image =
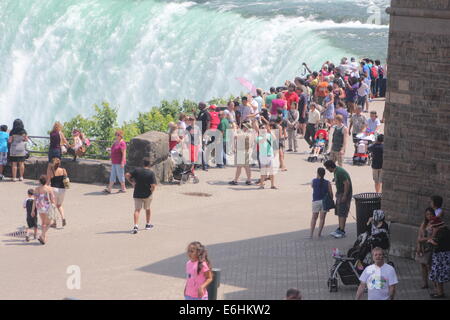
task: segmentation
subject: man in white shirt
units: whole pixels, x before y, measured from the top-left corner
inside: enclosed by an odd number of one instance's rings
[[[366,285],[368,289],[368,300],[394,300],[396,289],[396,285],[398,282],[397,276],[394,268],[390,265],[384,263],[384,253],[382,249],[377,247],[372,250],[372,256],[375,263],[365,268],[359,279],[361,281],[356,294],[356,300],[360,300],[363,294]]]
[[[318,124],[320,123],[320,113],[315,103],[311,103],[310,107],[310,111],[308,113],[308,122],[306,128],[304,137],[309,146],[312,147],[314,144],[314,138]]]

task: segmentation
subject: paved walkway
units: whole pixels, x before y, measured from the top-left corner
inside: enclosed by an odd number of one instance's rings
[[[83,299],[183,299],[184,267],[187,258],[185,252],[187,244],[197,239],[207,246],[214,267],[222,268],[222,280],[219,292],[220,299],[281,299],[289,287],[300,287],[305,299],[353,299],[356,288],[352,286],[340,286],[338,293],[328,293],[326,282],[332,262],[331,251],[336,246],[345,252],[354,242],[356,229],[354,204],[348,220],[348,238],[337,240],[327,236],[319,240],[306,240],[311,214],[311,189],[309,184],[320,164],[307,163],[305,153],[287,154],[287,171],[275,177],[280,190],[259,190],[254,186],[230,186],[226,183],[234,177],[234,168],[212,169],[207,172],[199,172],[200,184],[158,186],[152,206],[154,230],[148,231],[142,230],[136,235],[131,235],[133,202],[131,188],[127,194],[102,195],[103,186],[73,184],[66,196],[65,206],[68,225],[64,229],[50,230],[48,242],[44,247],[37,242],[25,243],[22,239],[5,235],[25,224],[25,215],[21,207],[27,189],[35,185],[34,181],[0,183],[0,250],[1,254],[0,275],[0,299],[60,299],[67,296]],[[428,299],[427,290],[420,290],[419,266],[411,260],[395,259],[400,279],[398,299]],[[374,191],[370,168],[345,165],[352,177],[355,193]],[[81,271],[81,290],[69,290],[66,284],[68,277],[67,268],[73,265],[79,266]],[[325,235],[336,228],[337,218],[331,213],[327,218]],[[188,196],[188,192],[207,192],[211,197]],[[301,151],[307,151],[305,140],[299,140]],[[382,111],[383,103],[373,103],[373,108]],[[353,148],[348,146],[346,158],[350,161]],[[253,173],[255,180],[260,175],[255,169]]]

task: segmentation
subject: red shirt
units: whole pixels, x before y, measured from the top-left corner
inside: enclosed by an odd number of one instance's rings
[[[298,106],[299,98],[299,97],[296,92],[293,91],[292,93],[290,92],[286,92],[285,94],[285,98],[287,102],[287,110],[290,110],[291,108],[291,104],[292,102],[296,102]]]
[[[124,140],[121,140],[119,143],[115,142],[114,143],[111,148],[111,156],[112,164],[122,164],[122,157],[123,153],[126,149],[126,144]]]

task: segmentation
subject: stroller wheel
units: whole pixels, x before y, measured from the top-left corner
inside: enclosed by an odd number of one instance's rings
[[[337,279],[331,278],[329,278],[327,283],[329,290],[329,292],[337,292],[338,290],[338,284]]]

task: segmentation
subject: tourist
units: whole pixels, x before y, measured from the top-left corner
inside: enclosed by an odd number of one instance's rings
[[[32,210],[33,213],[36,210],[39,215],[41,219],[41,235],[38,239],[39,242],[44,245],[47,241],[47,232],[50,226],[53,213],[54,215],[55,196],[53,190],[53,188],[47,185],[47,179],[46,175],[41,175],[39,179],[40,186],[37,187],[33,192],[34,200]]]
[[[375,87],[375,97],[381,97],[382,87],[382,83],[384,76],[384,69],[382,65],[381,64],[380,60],[375,60],[375,65],[377,69],[378,75],[378,76],[375,81],[376,82]]]
[[[357,92],[357,105],[359,105],[363,106],[363,112],[368,112],[369,108],[368,99],[368,93],[369,87],[367,83],[365,81],[365,77],[363,75],[359,80],[359,82]]]
[[[73,144],[69,145],[69,147],[67,150],[68,154],[72,155],[73,157],[73,161],[76,161],[78,156],[79,157],[84,155],[86,151],[86,147],[88,146],[89,142],[89,141],[81,131],[77,129],[73,129],[72,134]]]
[[[270,91],[270,94],[266,96],[265,100],[265,104],[266,108],[270,109],[272,106],[272,101],[275,99],[277,99],[277,95],[276,90],[274,87],[271,87],[269,91]]]
[[[7,132],[8,127],[5,125],[1,125],[0,128],[0,181],[4,179],[3,172],[4,168],[7,164],[8,158],[8,143],[9,135]]]
[[[218,164],[217,166],[218,168],[222,168],[227,165],[227,144],[229,140],[229,137],[231,132],[227,132],[232,128],[229,121],[224,112],[225,111],[221,111],[219,114],[220,122],[218,129],[221,133],[223,138],[223,142],[222,157],[223,164]]]
[[[186,133],[184,141],[189,144],[189,158],[187,163],[191,164],[191,172],[193,176],[194,181],[199,181],[195,173],[195,165],[198,161],[198,154],[201,147],[201,141],[202,137],[200,128],[196,125],[194,117],[190,116],[187,119],[187,124]]]
[[[347,107],[347,111],[352,115],[355,111],[355,104],[357,100],[357,91],[359,87],[358,81],[357,78],[351,78],[345,81],[345,97],[344,101],[345,101]]]
[[[317,168],[317,177],[312,180],[311,186],[313,189],[312,214],[312,216],[310,225],[311,226],[309,239],[313,239],[314,232],[316,225],[317,220],[320,214],[320,218],[318,235],[319,239],[321,237],[326,215],[328,210],[325,210],[323,204],[325,196],[329,195],[330,198],[333,199],[333,193],[331,184],[328,180],[324,179],[326,172],[324,168]]]
[[[355,137],[364,131],[367,126],[367,121],[366,117],[362,114],[362,106],[358,105],[355,110],[355,114],[352,115],[350,121],[349,131],[349,135],[352,135],[353,139],[354,144],[355,143],[359,140]]]
[[[168,129],[169,141],[169,152],[173,151],[181,141],[182,140],[179,135],[179,127],[173,122],[169,122],[168,126],[169,130]]]
[[[274,98],[271,102],[270,115],[271,115],[270,120],[276,120],[278,116],[278,112],[279,110],[283,110],[286,107],[287,110],[287,104],[286,100],[283,99],[283,95],[282,93],[278,93],[275,100]]]
[[[177,127],[180,131],[184,132],[185,131],[187,126],[186,125],[186,121],[187,117],[186,114],[182,113],[180,113],[178,118]]]
[[[139,229],[139,219],[140,213],[142,208],[146,211],[146,221],[145,230],[150,230],[154,226],[150,224],[151,214],[151,209],[150,207],[156,187],[156,180],[154,172],[150,168],[150,163],[149,159],[143,159],[143,168],[138,168],[134,169],[131,173],[127,173],[126,176],[127,180],[133,185],[134,189],[133,197],[135,205],[134,218],[134,226],[132,230],[132,234],[137,234]]]
[[[314,137],[317,129],[320,122],[320,112],[321,111],[317,110],[317,106],[315,103],[311,103],[310,107],[310,111],[308,113],[308,121],[304,138],[310,147],[313,147],[314,143]]]
[[[273,147],[276,140],[269,125],[265,124],[261,124],[259,128],[257,140],[258,145],[260,151],[259,156],[261,168],[261,176],[259,182],[259,189],[264,189],[266,179],[269,178],[271,182],[271,189],[278,189],[275,185],[274,174],[275,174],[274,169],[274,160],[275,160]]]
[[[224,110],[224,112],[230,124],[233,128],[237,128],[236,120],[235,105],[233,101],[229,101],[227,105],[227,109]]]
[[[291,83],[288,87],[288,91],[284,94],[285,98],[288,112],[292,107],[294,103],[297,105],[298,105],[299,101],[299,97],[295,91],[296,87],[295,88],[295,84]]]
[[[295,288],[291,288],[287,290],[286,295],[286,300],[302,300],[302,296],[299,290]]]
[[[432,239],[426,241],[433,246],[432,263],[429,275],[429,279],[434,282],[435,288],[435,293],[430,294],[431,298],[445,298],[444,289],[444,283],[450,281],[450,230],[439,217],[432,217],[430,224],[433,229]]]
[[[343,158],[345,154],[347,144],[347,140],[348,130],[343,123],[343,119],[342,115],[337,115],[335,119],[336,125],[333,126],[332,144],[331,149],[331,160],[338,163],[339,167],[342,167],[343,163]]]
[[[329,79],[328,77],[324,77],[323,81],[318,84],[316,89],[315,91],[315,95],[316,101],[319,105],[324,106],[324,101],[327,96],[329,96],[330,91],[329,84]]]
[[[339,102],[344,101],[345,97],[345,92],[343,88],[339,86],[339,82],[335,80],[333,83],[332,88],[332,90],[331,90],[334,96],[334,97],[333,101],[336,109],[339,103]]]
[[[352,78],[355,77],[358,79],[360,75],[359,72],[359,68],[360,64],[358,64],[358,63],[354,57],[351,57],[350,63],[350,67],[351,71],[350,75]]]
[[[67,181],[65,184],[65,180],[68,176],[66,169],[61,167],[61,161],[58,157],[54,157],[49,165],[47,169],[47,184],[50,184],[53,190],[55,196],[55,200],[56,206],[60,214],[62,221],[63,228],[66,224],[66,220],[64,214],[64,210],[62,206],[64,201]],[[57,224],[56,219],[50,227],[56,228]]]
[[[443,199],[441,196],[437,195],[430,196],[431,206],[435,211],[435,216],[441,218],[441,220],[444,216],[442,208],[443,204]]]
[[[27,197],[24,201],[23,204],[23,208],[26,209],[26,219],[27,223],[26,236],[25,241],[28,242],[30,241],[29,233],[33,228],[34,232],[34,238],[36,241],[37,237],[38,228],[37,213],[36,207],[34,211],[33,210],[33,204],[34,200],[33,195],[33,189],[29,189],[27,193]]]
[[[298,112],[296,103],[293,103],[291,108],[288,112],[287,124],[288,144],[288,148],[287,152],[293,152],[291,151],[297,152],[298,146],[296,136],[297,129],[299,117],[299,110]]]
[[[334,96],[332,92],[332,86],[328,86],[328,93],[326,97],[324,98],[323,102],[324,106],[324,110],[322,113],[327,122],[329,127],[333,124],[333,121],[335,117],[334,98]]]
[[[417,242],[416,252],[415,259],[421,266],[421,270],[422,278],[423,282],[422,289],[428,289],[428,277],[431,266],[432,245],[428,242],[432,237],[433,229],[431,226],[431,218],[435,217],[434,208],[426,208],[424,216],[424,220],[419,228]]]
[[[13,182],[17,181],[17,167],[19,167],[19,181],[23,181],[24,172],[25,168],[24,163],[27,153],[25,145],[28,140],[28,137],[22,121],[23,120],[17,119],[13,123],[13,127],[9,134],[8,142],[10,145],[9,153],[10,151],[9,160],[11,162],[12,174],[12,180]]]
[[[247,96],[243,96],[241,99],[242,103],[239,110],[240,110],[241,116],[241,123],[243,123],[247,121],[251,121],[256,115],[252,106],[250,102],[249,101]]]
[[[285,149],[287,137],[287,121],[285,120],[279,115],[272,127],[273,130],[278,130],[279,136],[278,135],[279,147],[278,151],[280,166],[280,170],[283,171],[287,171],[287,169],[285,163]]]
[[[383,155],[383,149],[384,135],[380,134],[377,138],[376,142],[367,149],[372,155],[372,163],[371,165],[373,174],[373,178],[375,185],[375,193],[381,193],[382,187],[382,177]]]
[[[188,262],[186,264],[186,274],[187,278],[184,292],[185,300],[208,300],[208,293],[207,288],[213,279],[211,264],[208,258],[208,254],[206,249],[200,242],[196,241],[190,243],[187,249],[187,254],[189,258]]]
[[[345,127],[348,127],[348,112],[345,107],[345,104],[341,101],[340,100],[336,106],[335,113],[337,115],[341,115],[343,119],[343,123]]]
[[[350,176],[346,170],[341,167],[337,167],[334,161],[328,159],[324,164],[325,167],[329,172],[334,173],[334,177],[336,186],[336,208],[335,213],[338,217],[339,223],[339,227],[335,231],[330,234],[336,238],[341,238],[345,237],[345,229],[346,221],[350,208],[352,197],[352,184]]]
[[[50,133],[50,142],[48,154],[48,162],[50,163],[54,157],[61,159],[63,151],[67,151],[68,142],[67,141],[62,130],[63,128],[60,122],[55,122],[52,130]]]
[[[261,113],[261,111],[264,106],[263,90],[261,88],[257,88],[256,91],[256,97],[252,100],[255,101],[257,104],[257,112],[260,113]]]
[[[397,276],[394,268],[390,265],[384,262],[384,250],[376,246],[372,251],[373,264],[365,268],[359,279],[361,283],[358,288],[356,295],[356,301],[361,299],[365,289],[367,286],[368,292],[368,300],[394,300],[396,292],[396,286],[398,282]]]
[[[210,129],[211,121],[211,117],[209,112],[208,112],[206,103],[202,102],[198,103],[198,107],[200,111],[197,117],[197,121],[201,122],[202,140],[202,168],[204,171],[208,171],[209,166],[207,162],[205,150],[206,146],[209,142],[204,139],[206,131]]]
[[[380,128],[381,124],[380,120],[378,119],[377,112],[375,111],[371,111],[370,114],[370,118],[366,120],[368,121],[366,122],[367,128],[367,132],[370,134],[374,134],[379,133]]]
[[[299,118],[298,123],[299,121],[299,128],[303,137],[306,135],[306,128],[308,103],[308,97],[305,91],[304,90],[304,86],[301,87],[297,89],[297,90],[299,98],[298,106]]]
[[[252,185],[251,177],[250,162],[250,157],[252,153],[252,145],[254,141],[253,137],[250,131],[252,129],[252,125],[248,122],[242,124],[242,129],[237,132],[234,138],[234,151],[236,158],[236,168],[235,179],[228,183],[231,185],[238,185],[238,181],[241,174],[242,169],[244,169],[246,173],[247,178],[246,185]]]
[[[115,141],[110,149],[112,166],[111,168],[110,181],[108,187],[103,191],[108,194],[111,194],[112,188],[117,179],[121,185],[119,192],[126,193],[125,178],[124,169],[126,162],[126,144],[123,138],[123,131],[117,130],[115,133]]]

